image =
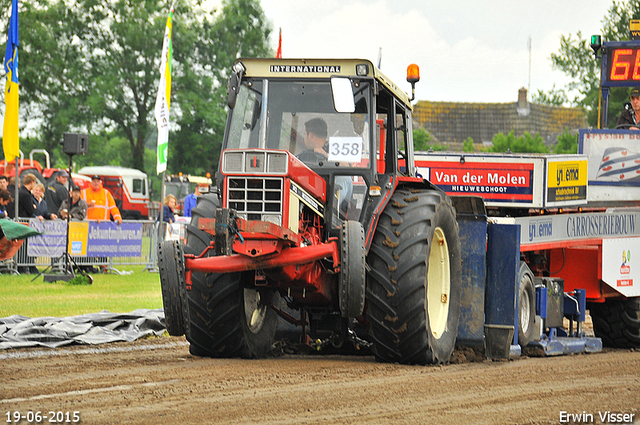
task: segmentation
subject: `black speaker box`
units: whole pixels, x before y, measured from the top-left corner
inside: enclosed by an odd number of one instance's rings
[[[69,155],[84,154],[88,153],[89,135],[85,134],[71,133],[63,133],[63,140],[62,144],[64,153]]]

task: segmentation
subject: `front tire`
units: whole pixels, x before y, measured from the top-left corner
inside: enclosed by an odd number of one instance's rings
[[[190,353],[199,356],[231,358],[236,357],[249,358],[266,356],[271,348],[277,326],[278,316],[268,305],[279,306],[279,294],[267,287],[258,291],[253,288],[254,272],[238,273],[200,273],[192,272],[192,288],[187,294],[189,310],[189,330],[186,335],[190,345]],[[200,255],[214,238],[210,234],[198,229],[199,218],[215,218],[216,211],[219,206],[217,196],[209,194],[198,198],[197,207],[192,210],[192,222],[187,227],[187,242],[185,253]],[[214,250],[209,250],[208,254],[213,255]]]
[[[365,302],[365,292],[366,280],[365,257],[364,230],[361,223],[354,221],[345,221],[341,229],[340,239],[341,261],[341,269],[339,279],[339,301],[342,317],[358,317],[362,315]]]
[[[621,300],[610,299],[603,303],[590,303],[589,306],[590,313],[593,323],[595,335],[602,339],[603,345],[615,348],[640,348],[640,297]]]
[[[434,190],[401,189],[395,192],[380,218],[368,257],[371,270],[367,289],[368,313],[376,358],[381,361],[411,364],[431,364],[448,362],[455,347],[460,313],[461,279],[461,251],[455,212],[450,200],[441,192]]]
[[[158,263],[165,319],[165,323],[167,331],[171,336],[180,336],[186,333],[185,328],[186,317],[188,317],[188,311],[185,279],[184,276],[184,256],[179,241],[165,241],[159,245],[158,256]]]
[[[518,342],[521,347],[525,347],[533,338],[535,326],[535,296],[534,279],[533,274],[525,262],[521,260],[519,274],[519,295],[518,310],[519,314],[518,319]]]
[[[202,323],[202,318],[190,310],[195,307],[194,303],[202,296],[199,292],[206,288],[206,277],[205,273],[197,272],[191,272],[192,289],[187,294],[186,300],[187,302],[188,313],[185,317],[185,324],[189,327],[189,331],[185,330],[185,335],[190,343],[190,353],[199,356],[208,356],[209,353],[205,342],[199,343],[197,342],[206,340],[208,334],[207,325]],[[212,235],[199,229],[198,225],[200,218],[214,218],[219,204],[218,197],[214,194],[206,194],[199,197],[197,206],[191,210],[192,216],[191,223],[186,226],[186,234],[187,242],[184,248],[184,253],[199,256],[210,244],[213,239]]]
[[[274,341],[278,318],[274,310],[268,307],[270,305],[279,306],[279,294],[271,289],[258,290],[243,287],[243,283],[253,272],[242,273],[208,274],[205,285],[193,282],[190,300],[191,322],[191,334],[188,338],[191,345],[190,352],[194,355],[224,358],[238,357],[243,358],[261,358],[268,354]]]

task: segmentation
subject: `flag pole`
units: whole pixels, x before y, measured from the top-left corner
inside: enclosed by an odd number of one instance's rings
[[[18,156],[15,159],[15,166],[14,193],[15,197],[14,198],[14,221],[18,221],[19,209],[19,196],[20,180],[19,175]],[[20,157],[22,160],[22,152],[20,152],[21,156]]]
[[[160,205],[159,220],[159,237],[158,241],[163,240],[166,232],[163,231],[164,225],[164,199],[166,195],[166,191],[165,178],[166,172],[162,172],[161,195]]]
[[[3,149],[6,165],[15,159],[15,197],[14,201],[15,207],[15,214],[14,218],[17,222],[18,217],[19,203],[19,190],[20,184],[18,158],[23,165],[23,154],[20,150],[19,145],[19,77],[18,71],[19,55],[19,25],[18,0],[12,0],[11,13],[8,28],[8,35],[4,63],[6,75],[5,98],[5,110],[3,126]]]
[[[277,46],[276,58],[281,59],[282,59],[282,28],[280,27],[279,31],[278,48]]]

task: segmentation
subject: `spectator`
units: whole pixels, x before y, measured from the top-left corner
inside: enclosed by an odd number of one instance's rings
[[[8,190],[9,181],[8,180],[7,176],[3,175],[0,175],[0,190]]]
[[[86,201],[82,197],[82,192],[80,186],[74,186],[71,192],[71,198],[70,219],[85,220],[87,213],[87,205]],[[66,219],[68,210],[67,204],[67,200],[64,200],[60,206],[59,215],[62,219]]]
[[[623,110],[620,115],[615,129],[640,130],[640,87],[634,87],[630,92],[629,96],[630,102],[626,102],[623,107]]]
[[[186,196],[184,203],[184,208],[183,215],[186,217],[191,217],[191,210],[197,206],[197,197],[201,195],[200,194],[199,185],[196,185],[193,193],[190,194]]]
[[[13,200],[10,193],[5,189],[0,189],[0,218],[6,218],[7,216],[7,205],[9,205],[12,201]],[[6,177],[5,180],[6,182]]]
[[[69,175],[66,170],[60,170],[57,174],[54,182],[49,185],[45,193],[45,201],[46,201],[49,213],[53,214],[57,214],[61,204],[65,200],[67,200],[69,193],[67,188],[67,184]]]
[[[36,218],[36,209],[35,200],[31,192],[38,182],[34,174],[25,174],[22,185],[19,189],[18,206],[18,217],[23,218]],[[34,257],[26,257],[26,266],[18,266],[18,272],[22,274],[38,273],[38,269],[33,265],[34,261]],[[8,213],[11,218],[15,218],[15,206],[10,204],[8,207]],[[27,249],[26,244],[24,244],[24,249]]]
[[[116,205],[112,195],[107,189],[103,188],[101,179],[98,175],[94,175],[91,180],[91,186],[82,191],[82,196],[88,206],[87,215],[87,219],[94,220],[109,220],[110,216],[119,226],[122,222],[122,218],[119,210]]]
[[[164,202],[163,211],[162,216],[163,214],[163,221],[169,223],[175,223],[175,216],[174,209],[177,205],[177,200],[175,196],[170,194],[165,197]]]
[[[7,188],[7,189],[12,195],[12,197],[15,193],[15,177],[11,177],[9,178],[9,182]]]
[[[23,184],[19,189],[18,208],[18,217],[27,218],[31,218],[36,217],[35,212],[36,211],[35,202],[31,192],[37,183],[37,178],[32,174],[28,174],[24,177]],[[15,212],[15,208],[12,204],[8,204],[8,211],[9,217],[14,218]]]
[[[14,197],[16,197],[15,177],[9,177],[8,182],[7,190],[11,195],[11,199],[10,203],[6,206],[5,211],[7,212],[7,216],[4,218],[12,218],[15,214],[15,208]],[[9,210],[11,210],[11,211],[10,215],[8,214]]]
[[[56,219],[57,215],[48,211],[47,204],[44,198],[45,189],[43,184],[37,183],[32,190],[32,194],[35,201],[36,210],[35,213],[36,217],[42,221],[45,219],[49,220],[52,219]]]

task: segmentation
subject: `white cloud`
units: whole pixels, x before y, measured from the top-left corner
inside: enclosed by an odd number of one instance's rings
[[[307,0],[262,0],[263,10],[274,26],[274,51],[279,27],[283,32],[283,56],[288,57],[357,57],[377,61],[378,51],[382,46],[382,71],[407,92],[411,89],[405,81],[407,65],[417,63],[421,70],[421,80],[416,87],[416,97],[421,100],[488,102],[515,102],[519,88],[529,85],[529,53],[527,47],[528,37],[532,38],[531,92],[563,87],[569,79],[560,72],[552,70],[550,55],[560,49],[560,35],[576,34],[579,30],[586,36],[601,31],[601,22],[611,4],[598,0],[541,0],[534,2],[495,0],[476,1],[460,0],[453,2],[414,0],[378,0],[372,3],[361,0],[330,0],[323,2]]]

